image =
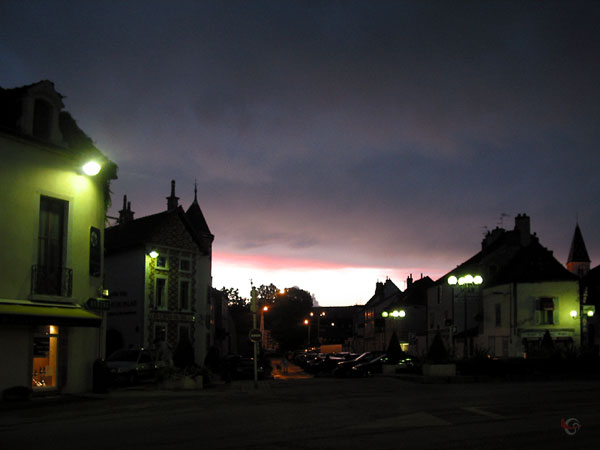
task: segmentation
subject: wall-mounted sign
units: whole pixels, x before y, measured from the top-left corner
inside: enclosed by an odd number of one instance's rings
[[[101,236],[101,232],[98,228],[92,227],[90,229],[90,264],[89,266],[90,276],[101,277],[101,261],[102,251]]]

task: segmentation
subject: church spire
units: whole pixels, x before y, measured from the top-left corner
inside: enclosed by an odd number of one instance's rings
[[[586,248],[580,228],[577,222],[571,245],[567,262],[567,269],[571,272],[577,275],[582,276],[586,274],[589,271],[591,262]]]

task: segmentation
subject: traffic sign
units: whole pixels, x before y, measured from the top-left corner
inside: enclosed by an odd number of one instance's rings
[[[249,337],[250,341],[254,342],[258,342],[261,340],[262,336],[262,334],[260,330],[255,328],[256,329],[251,329],[249,333]]]

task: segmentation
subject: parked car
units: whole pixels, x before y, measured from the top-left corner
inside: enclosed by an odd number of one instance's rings
[[[351,376],[362,377],[371,376],[374,374],[383,373],[382,365],[387,362],[387,357],[384,353],[374,358],[367,362],[361,363],[354,365],[351,369]]]
[[[383,354],[383,352],[365,352],[356,358],[348,361],[339,362],[336,367],[333,371],[333,375],[337,377],[346,377],[352,375],[352,368],[357,365],[369,362],[374,359]]]
[[[393,367],[395,373],[403,373],[410,372],[414,367],[414,362],[412,358],[408,356],[401,359],[395,364],[390,363],[388,356],[384,354],[370,361],[356,365],[352,369],[352,376],[364,377],[371,376],[374,374],[379,374],[383,372],[383,366],[385,365]]]
[[[339,362],[342,362],[355,359],[360,355],[358,354],[345,352],[343,353],[334,353],[323,355],[323,357],[310,363],[306,370],[308,373],[312,373],[316,376],[326,376],[331,375],[336,368]]]
[[[222,370],[232,379],[254,379],[254,359],[251,357],[246,357],[236,354],[229,354],[224,357],[222,363]],[[257,372],[258,379],[266,379],[271,377],[271,367],[259,360],[258,359]]]
[[[146,349],[141,348],[139,349],[124,349],[118,350],[109,356],[106,360],[106,365],[109,371],[113,384],[118,384],[122,383],[135,384],[141,381],[153,379],[157,376],[160,364],[156,359],[154,353]]]

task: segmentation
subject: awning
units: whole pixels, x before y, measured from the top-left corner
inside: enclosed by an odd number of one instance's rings
[[[101,323],[101,317],[74,305],[51,305],[51,306],[28,303],[8,304],[4,303],[0,305],[0,323],[12,323],[42,325],[72,326],[87,327],[99,327]]]

